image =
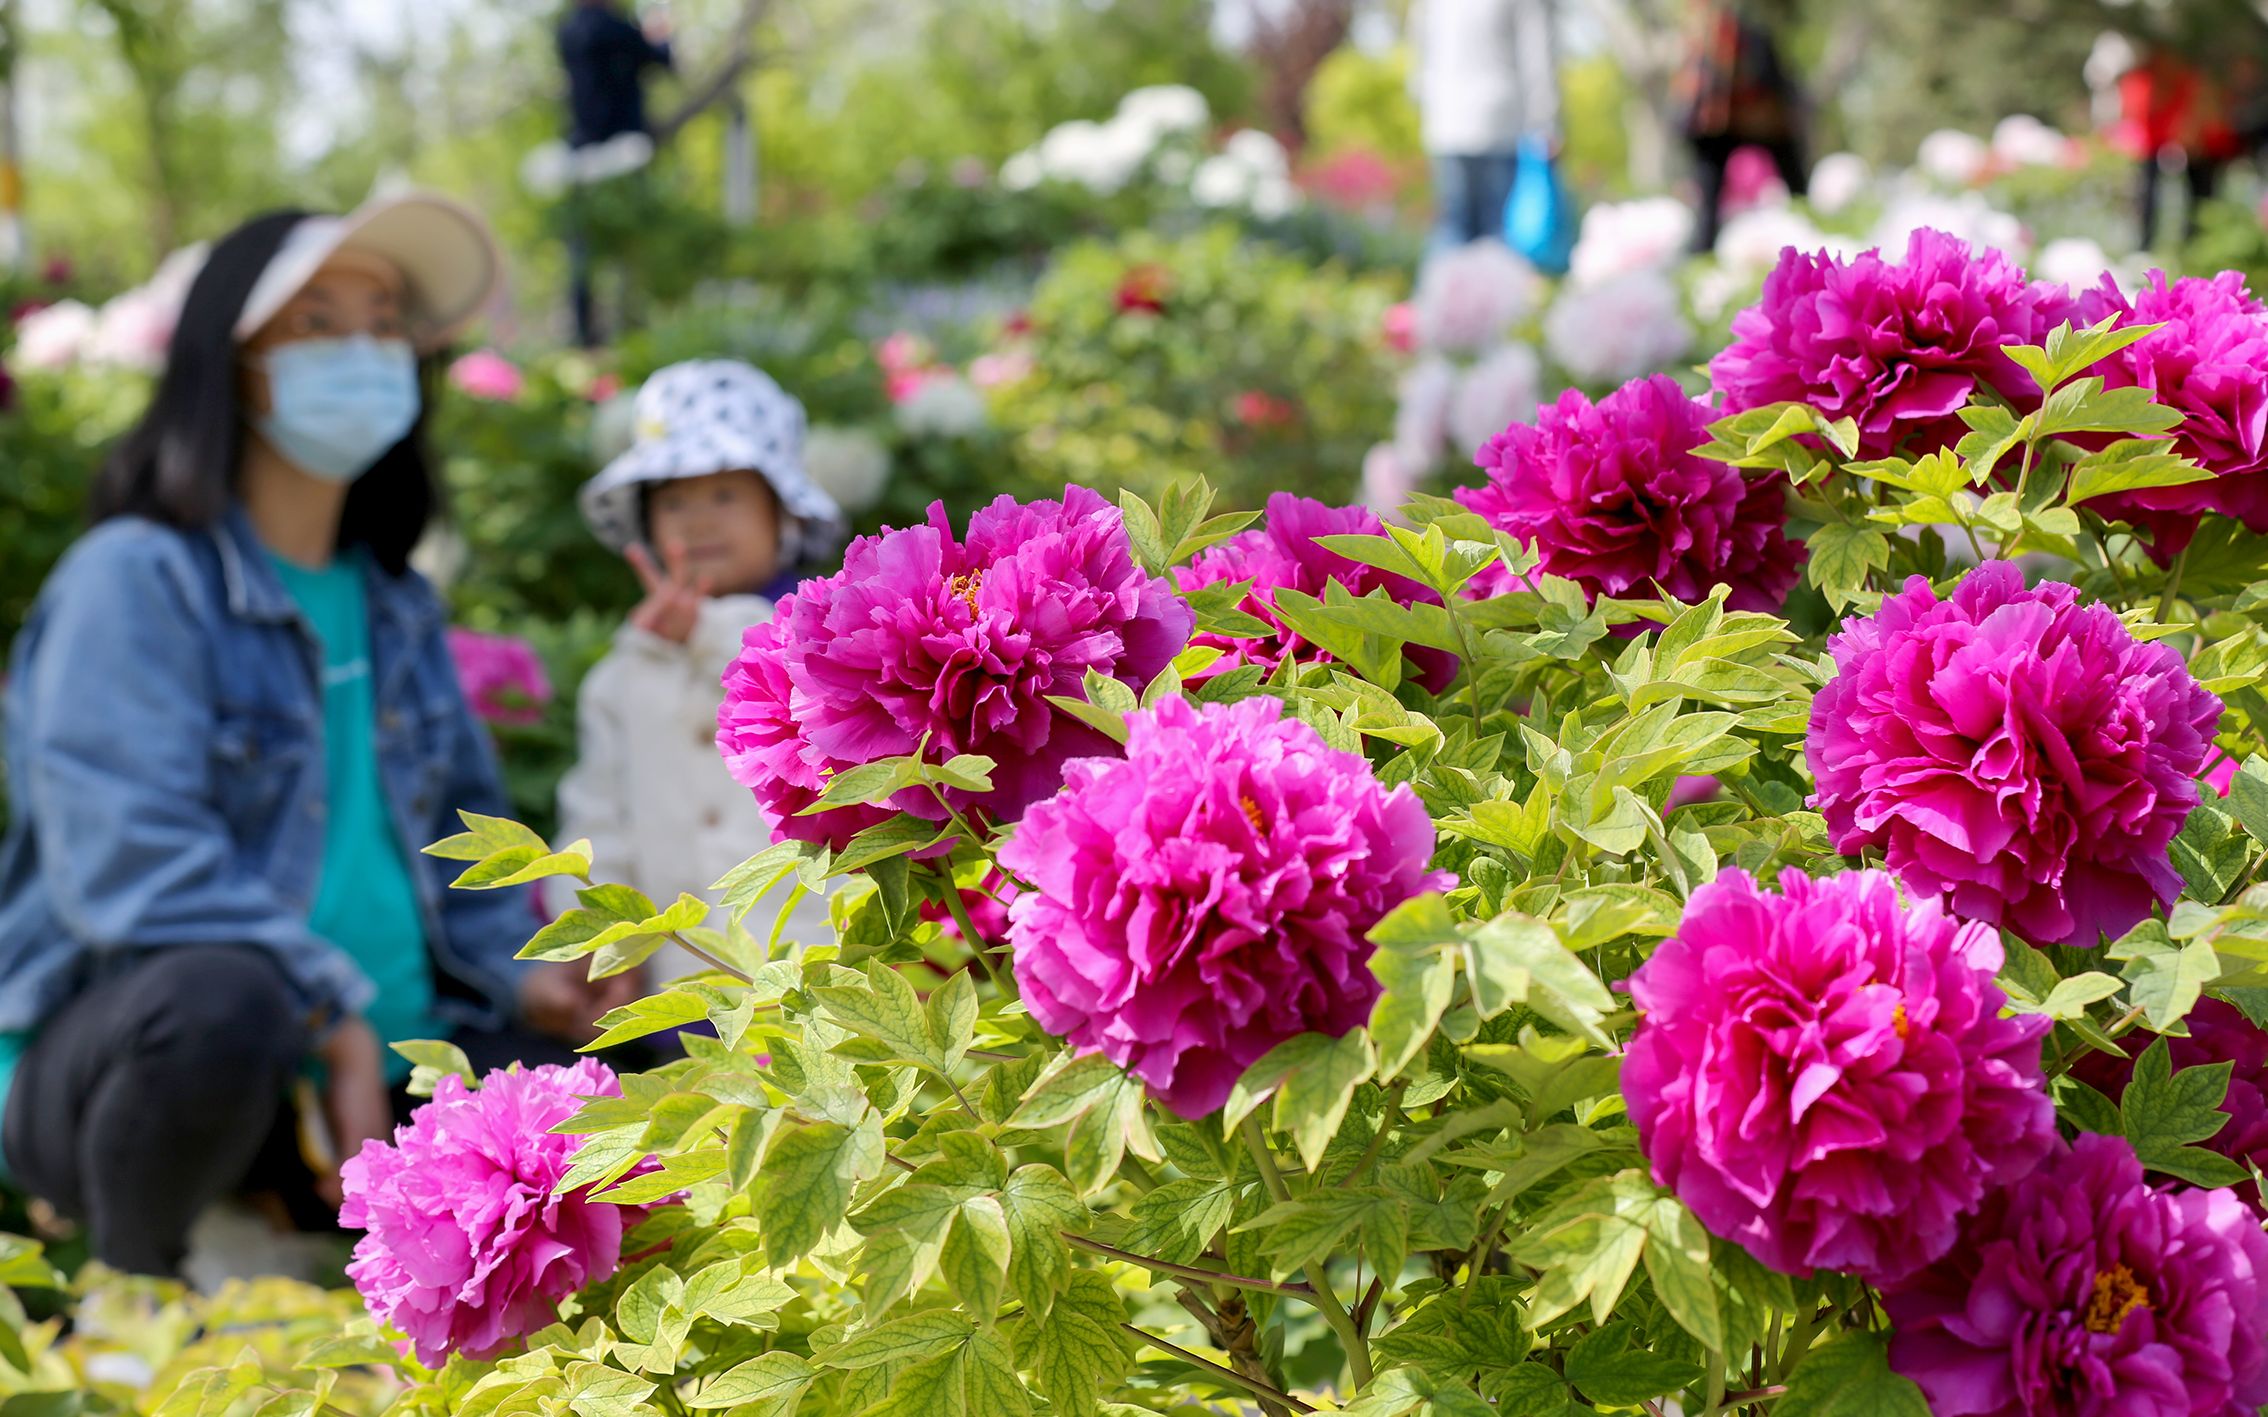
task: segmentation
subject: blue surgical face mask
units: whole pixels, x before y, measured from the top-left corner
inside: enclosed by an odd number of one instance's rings
[[[406,341],[356,336],[342,339],[307,339],[268,350],[261,362],[268,378],[271,412],[255,419],[254,426],[277,452],[313,477],[351,483],[410,432],[421,409],[415,353]]]

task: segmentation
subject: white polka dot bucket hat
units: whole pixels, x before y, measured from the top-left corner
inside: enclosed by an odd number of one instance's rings
[[[831,553],[841,543],[845,530],[843,514],[832,498],[808,478],[803,459],[806,418],[802,405],[761,370],[734,360],[698,360],[669,366],[654,373],[639,390],[633,405],[634,443],[582,488],[579,500],[583,515],[597,537],[616,552],[644,539],[641,490],[646,484],[745,469],[763,475],[796,525],[790,559],[813,560]]]

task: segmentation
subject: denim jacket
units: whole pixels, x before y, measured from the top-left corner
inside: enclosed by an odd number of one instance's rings
[[[96,526],[60,562],[16,644],[6,703],[6,757],[13,817],[0,851],[0,1031],[33,1029],[72,996],[150,950],[182,945],[250,945],[271,951],[310,1014],[364,1009],[374,987],[343,951],[312,933],[307,922],[322,859],[327,794],[319,647],[238,507],[217,528],[189,532],[127,517]],[[461,829],[456,809],[501,815],[505,804],[490,741],[467,706],[447,648],[443,607],[426,581],[371,570],[367,583],[380,779],[420,896],[440,1013],[456,1021],[494,1025],[510,1016],[516,995],[514,954],[536,923],[523,891],[455,892],[446,887],[461,865],[419,855],[421,847]]]

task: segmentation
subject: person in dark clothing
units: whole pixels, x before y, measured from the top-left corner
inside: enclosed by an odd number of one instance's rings
[[[1800,97],[1769,31],[1734,4],[1703,0],[1695,6],[1691,46],[1677,85],[1685,135],[1695,157],[1699,197],[1692,249],[1699,254],[1713,250],[1721,227],[1725,174],[1733,154],[1744,146],[1756,146],[1768,155],[1792,196],[1804,196],[1808,186],[1800,123]]]
[[[624,16],[611,0],[579,0],[556,32],[557,47],[568,81],[569,145],[578,150],[648,130],[643,89],[646,69],[672,67],[667,10],[653,10],[642,27]],[[571,287],[577,344],[590,349],[600,344],[591,285],[591,260],[587,242],[579,236],[570,239]]]

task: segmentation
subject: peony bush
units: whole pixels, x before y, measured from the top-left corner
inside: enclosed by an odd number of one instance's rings
[[[2160,283],[2188,323],[2079,297],[1927,232],[1898,256],[1787,253],[1699,399],[1662,378],[1561,398],[1530,425],[1490,431],[1462,497],[1410,496],[1393,521],[1292,496],[1224,515],[1193,479],[1111,502],[1082,488],[882,532],[752,630],[719,689],[719,762],[758,794],[778,835],[725,880],[716,909],[602,885],[605,863],[489,817],[435,847],[475,889],[564,874],[585,888],[526,954],[618,974],[674,940],[704,967],[603,1018],[599,1047],[669,1033],[679,1053],[645,1073],[501,1073],[476,1081],[446,1046],[405,1044],[435,1100],[348,1174],[364,1320],[233,1387],[225,1355],[177,1391],[360,1410],[929,1417],[933,1414],[1790,1417],[2247,1417],[2268,1402],[2268,1248],[2259,1196],[2268,988],[2268,543],[2245,526],[2224,410],[2249,408],[2239,351],[2268,327],[2242,290]],[[833,928],[800,936],[795,898],[825,888]]]

